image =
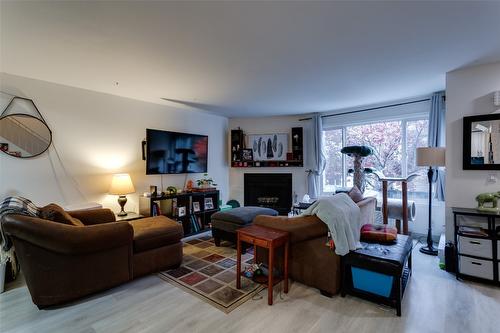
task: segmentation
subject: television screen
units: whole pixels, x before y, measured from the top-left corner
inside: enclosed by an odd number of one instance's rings
[[[147,129],[147,145],[146,174],[168,174],[191,173],[207,173],[208,136]]]

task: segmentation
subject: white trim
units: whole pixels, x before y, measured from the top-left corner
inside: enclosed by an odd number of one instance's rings
[[[384,107],[384,105],[403,103],[412,102],[429,98],[429,96],[425,96],[418,98],[414,98],[387,103],[354,108],[349,109],[337,110],[336,113],[350,112],[373,107],[383,107],[379,109],[357,113],[346,114],[344,115],[340,114],[336,117],[335,113],[323,114],[323,116],[332,116],[322,118],[323,124],[323,129],[325,130],[352,125],[364,124],[372,122],[401,120],[404,119],[409,119],[410,117],[419,118],[423,116],[428,117],[430,110],[430,100],[420,102],[416,103],[397,106],[390,106]]]
[[[429,112],[417,112],[410,114],[398,114],[397,116],[391,117],[375,118],[363,121],[358,121],[346,123],[341,125],[337,124],[332,127],[327,127],[323,126],[323,131],[342,130],[342,147],[346,145],[347,134],[346,129],[347,127],[363,125],[388,121],[401,121],[402,141],[401,139],[402,148],[401,169],[403,177],[407,175],[408,171],[407,138],[407,125],[408,121],[429,119]],[[342,168],[343,172],[342,179],[342,187],[346,187],[347,171],[346,155],[342,153]],[[328,195],[334,192],[325,192],[323,186],[325,172],[321,176],[321,191],[322,195]]]

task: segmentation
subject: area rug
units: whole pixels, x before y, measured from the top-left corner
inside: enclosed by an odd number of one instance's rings
[[[220,248],[215,246],[213,239],[210,235],[206,235],[184,242],[183,247],[183,264],[178,268],[161,272],[158,275],[163,279],[201,299],[226,313],[230,312],[248,300],[254,295],[264,289],[262,285],[255,283],[251,280],[241,276],[241,289],[236,289],[236,250],[227,243],[222,243]],[[247,265],[253,263],[253,249],[249,249],[246,254],[242,255],[242,269]]]

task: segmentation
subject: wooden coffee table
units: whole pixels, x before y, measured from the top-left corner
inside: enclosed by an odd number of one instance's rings
[[[284,279],[284,292],[288,294],[288,262],[289,240],[289,234],[288,232],[255,225],[251,225],[251,226],[238,229],[237,232],[237,273],[236,288],[241,289],[241,258],[242,242],[253,244],[254,248],[254,259],[256,255],[256,247],[258,246],[269,250],[269,261],[268,265],[269,275],[267,280],[268,290],[268,304],[273,305],[273,286]],[[274,259],[274,253],[276,248],[281,246],[284,246],[284,276],[273,277]]]

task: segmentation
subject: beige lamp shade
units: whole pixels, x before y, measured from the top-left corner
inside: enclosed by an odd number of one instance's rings
[[[110,194],[117,195],[124,195],[136,192],[132,182],[129,174],[114,174],[112,180],[111,185],[109,191]]]
[[[445,147],[421,147],[416,149],[416,162],[417,166],[445,166]]]

